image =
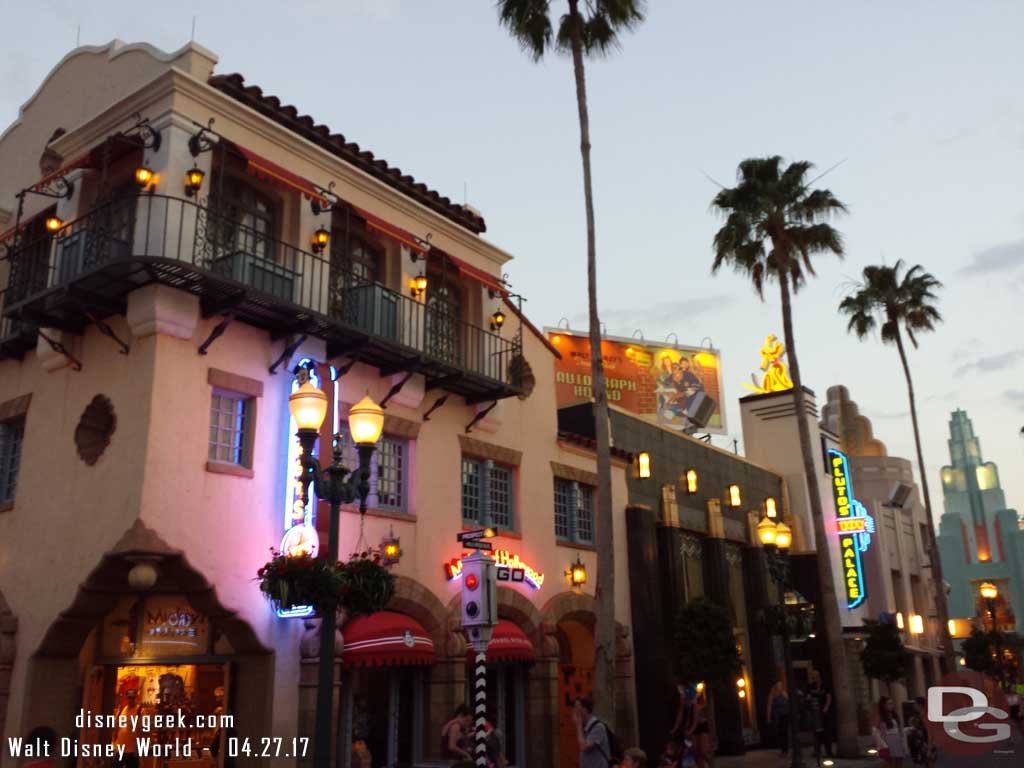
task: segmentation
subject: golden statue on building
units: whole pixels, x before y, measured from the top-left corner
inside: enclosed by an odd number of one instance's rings
[[[752,374],[753,385],[744,383],[744,386],[756,393],[761,394],[783,391],[793,388],[793,383],[788,374],[786,366],[781,359],[785,354],[785,347],[773,334],[766,337],[764,346],[760,349],[761,361],[760,369],[764,372],[760,385],[758,385],[756,374]]]

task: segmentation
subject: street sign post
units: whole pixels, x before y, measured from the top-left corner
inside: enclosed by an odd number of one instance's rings
[[[489,551],[493,551],[493,546],[491,542],[478,540],[466,540],[462,542],[462,546],[467,549]]]

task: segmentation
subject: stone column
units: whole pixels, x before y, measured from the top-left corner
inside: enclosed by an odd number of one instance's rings
[[[529,670],[527,679],[526,702],[526,721],[525,725],[527,740],[525,759],[520,759],[520,764],[526,766],[554,766],[561,765],[559,757],[559,736],[560,732],[558,698],[558,656],[553,656],[538,658]]]

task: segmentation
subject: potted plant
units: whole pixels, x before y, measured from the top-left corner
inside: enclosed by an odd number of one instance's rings
[[[380,553],[366,551],[354,555],[340,571],[343,588],[342,593],[342,605],[350,616],[372,613],[383,610],[394,594],[394,578],[388,569],[381,564]]]
[[[282,609],[286,610],[300,606],[312,606],[318,613],[337,608],[347,588],[344,578],[345,564],[332,562],[326,558],[315,558],[308,554],[289,556],[272,550],[273,557],[257,571],[257,577],[262,592]]]

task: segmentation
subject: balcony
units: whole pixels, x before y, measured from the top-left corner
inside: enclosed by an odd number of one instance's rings
[[[128,293],[155,282],[198,295],[204,316],[230,313],[234,318],[269,331],[274,337],[307,334],[326,340],[329,358],[345,357],[374,365],[384,375],[401,372],[423,373],[428,387],[442,387],[475,402],[519,394],[520,351],[517,342],[461,320],[446,302],[424,303],[348,272],[329,260],[284,243],[188,200],[156,195],[142,195],[110,202],[69,223],[52,237],[19,245],[11,254],[11,275],[3,314],[12,321],[78,332],[93,319],[125,313]]]
[[[24,322],[8,317],[0,315],[0,361],[7,359],[20,359],[26,352],[35,347],[36,343],[36,328],[34,324]],[[0,308],[4,307],[4,302],[6,291],[0,290]]]

